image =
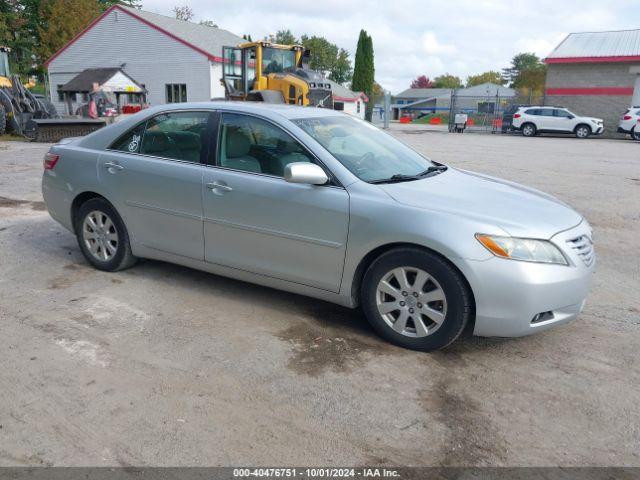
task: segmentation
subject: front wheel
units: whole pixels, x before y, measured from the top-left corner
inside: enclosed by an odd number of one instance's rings
[[[79,246],[86,259],[97,269],[107,271],[116,271],[126,269],[136,263],[137,259],[132,254],[127,230],[121,218],[111,204],[103,198],[92,198],[80,206],[78,213],[75,228]]]
[[[451,344],[460,336],[472,315],[472,297],[468,287],[458,271],[438,255],[415,248],[399,248],[385,253],[375,260],[365,273],[361,293],[363,310],[369,322],[379,335],[392,343],[405,348],[423,351],[431,351],[443,348]]]
[[[575,130],[575,135],[576,137],[582,139],[587,138],[591,135],[591,130],[588,126],[584,125],[579,125]]]
[[[633,140],[640,141],[640,129],[639,129],[636,127],[632,128],[631,137]]]

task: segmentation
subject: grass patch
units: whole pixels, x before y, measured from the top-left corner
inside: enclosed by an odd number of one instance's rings
[[[7,134],[0,135],[0,141],[26,141],[25,137],[9,133],[5,133]]]

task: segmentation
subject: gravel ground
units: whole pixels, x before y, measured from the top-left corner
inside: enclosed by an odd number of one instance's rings
[[[50,220],[40,194],[41,159],[48,146],[13,142],[0,142],[0,321],[3,347],[0,352],[0,465],[126,466],[131,465],[512,465],[640,465],[639,353],[640,337],[640,143],[606,140],[466,134],[458,135],[395,125],[392,132],[436,160],[521,182],[554,194],[584,213],[594,227],[599,261],[593,290],[584,313],[575,322],[534,336],[517,339],[467,339],[440,353],[423,354],[395,348],[374,336],[360,313],[321,302],[159,262],[145,261],[129,271],[113,274],[94,271],[83,259],[72,235]]]

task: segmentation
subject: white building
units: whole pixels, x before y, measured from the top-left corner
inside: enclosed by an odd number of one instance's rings
[[[225,96],[224,87],[219,83],[222,76],[222,46],[235,46],[245,40],[223,29],[193,23],[116,4],[107,10],[46,62],[48,72],[51,98],[59,112],[66,112],[68,108],[62,87],[83,71],[94,68],[119,68],[147,90],[147,100],[151,105],[184,101],[204,101]],[[73,109],[86,101],[79,94],[71,97]]]

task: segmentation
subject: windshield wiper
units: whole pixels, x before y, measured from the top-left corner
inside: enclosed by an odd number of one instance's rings
[[[368,182],[372,184],[394,183],[417,180],[421,179],[431,174],[440,173],[446,170],[448,168],[444,165],[435,165],[429,167],[424,171],[416,175],[395,174],[388,178],[375,180]]]
[[[439,173],[445,171],[448,167],[445,165],[436,165],[428,167],[425,171],[424,171],[417,175],[420,177],[423,177],[435,172]]]
[[[394,183],[406,181],[419,180],[421,177],[417,175],[413,175],[395,174],[388,178],[381,179],[370,181],[369,183],[375,184],[390,183]]]

